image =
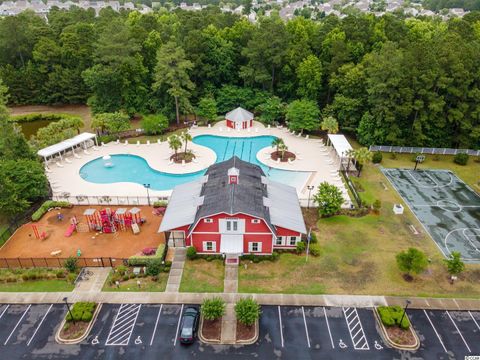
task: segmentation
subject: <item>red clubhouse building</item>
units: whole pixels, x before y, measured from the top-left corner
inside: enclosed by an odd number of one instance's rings
[[[226,161],[210,166],[204,176],[196,181],[176,186],[173,191],[159,230],[161,232],[167,232],[168,245],[176,247],[194,246],[198,253],[226,254],[230,257],[249,253],[268,255],[275,249],[293,248],[306,232],[306,228],[295,188],[268,179],[259,166],[243,161],[236,156]]]

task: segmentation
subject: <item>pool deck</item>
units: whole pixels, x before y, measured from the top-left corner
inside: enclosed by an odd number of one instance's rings
[[[127,197],[145,197],[144,201],[140,200],[140,203],[146,202],[146,190],[142,185],[133,183],[122,183],[100,184],[92,183],[82,179],[79,175],[80,168],[90,161],[106,155],[123,154],[130,154],[143,157],[153,169],[164,172],[179,174],[196,172],[205,169],[216,161],[216,154],[209,148],[189,142],[188,148],[192,150],[196,157],[196,162],[185,164],[171,164],[169,159],[173,152],[169,149],[167,140],[161,143],[153,142],[149,144],[137,144],[135,140],[130,139],[129,144],[111,142],[96,149],[88,148],[88,154],[76,151],[81,158],[69,156],[61,162],[62,167],[57,166],[54,161],[48,165],[50,170],[47,174],[51,184],[54,197],[69,195],[69,201],[75,202],[75,196],[108,196],[112,198]],[[273,148],[269,147],[260,150],[256,155],[258,160],[269,167],[294,171],[307,171],[312,172],[306,183],[296,189],[301,202],[306,204],[308,194],[307,185],[318,186],[323,180],[341,187],[348,206],[350,201],[347,191],[338,174],[338,164],[330,147],[325,147],[320,139],[309,139],[290,134],[287,129],[273,127],[269,128],[258,122],[254,122],[252,129],[238,130],[228,129],[224,120],[211,127],[196,127],[189,130],[192,137],[200,135],[212,135],[232,137],[250,137],[266,135],[275,136],[283,139],[290,151],[296,153],[297,159],[290,163],[282,163],[271,160],[269,155]],[[171,190],[165,191],[150,190],[150,195],[153,200],[157,197],[166,197],[171,194]]]

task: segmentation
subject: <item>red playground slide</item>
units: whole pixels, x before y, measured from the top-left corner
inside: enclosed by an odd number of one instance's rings
[[[64,237],[70,237],[74,231],[76,227],[75,224],[70,224],[66,231],[64,235],[66,236]]]

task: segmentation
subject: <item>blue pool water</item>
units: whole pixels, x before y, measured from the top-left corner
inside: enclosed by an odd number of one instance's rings
[[[174,174],[161,172],[151,168],[145,159],[139,156],[126,154],[111,155],[114,166],[105,168],[103,158],[98,158],[87,163],[80,170],[80,176],[88,182],[104,184],[122,182],[129,182],[141,184],[149,183],[152,190],[171,190],[177,185],[192,181],[203,175],[205,170],[193,173],[181,174]],[[304,172],[275,169],[264,165],[257,160],[256,155],[260,149],[270,146],[275,136],[264,136],[241,138],[234,138],[209,135],[201,135],[193,138],[194,143],[210,148],[217,154],[216,162],[227,160],[235,155],[244,160],[260,166],[270,179],[294,186],[301,187],[306,181],[311,172]]]

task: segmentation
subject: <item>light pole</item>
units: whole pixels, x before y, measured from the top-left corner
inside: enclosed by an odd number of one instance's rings
[[[314,186],[312,185],[307,185],[307,189],[309,190],[308,197],[307,208],[311,207],[310,206],[310,202],[311,192],[314,188]]]
[[[75,320],[71,312],[70,306],[69,306],[68,302],[68,298],[66,297],[64,297],[63,300],[64,301],[70,315],[72,319],[73,324],[75,324]]]
[[[149,184],[143,184],[143,185],[146,189],[147,190],[147,194],[148,206],[150,206],[150,200],[149,193],[149,189],[151,185]]]
[[[411,303],[411,301],[407,299],[406,302],[406,303],[403,314],[402,315],[399,325],[401,327],[402,322],[404,317],[406,313],[406,311],[408,307]]]

